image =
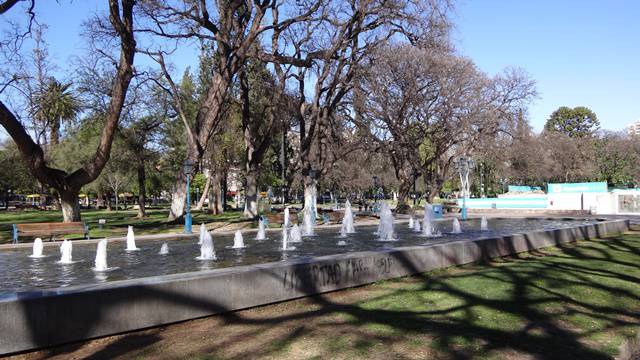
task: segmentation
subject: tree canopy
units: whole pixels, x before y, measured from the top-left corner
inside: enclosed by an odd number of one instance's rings
[[[599,121],[595,113],[587,107],[581,106],[573,108],[562,106],[551,114],[545,125],[545,130],[560,132],[573,138],[582,138],[592,136],[600,127]]]

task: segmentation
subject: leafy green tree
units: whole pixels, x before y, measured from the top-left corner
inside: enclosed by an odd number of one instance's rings
[[[6,200],[10,190],[14,193],[31,193],[38,188],[35,180],[30,174],[20,156],[19,151],[14,142],[10,140],[6,140],[0,144],[0,168],[5,169],[10,169],[10,171],[0,171],[0,190],[2,193],[2,198]],[[5,206],[8,204],[5,200]]]
[[[50,143],[56,146],[59,142],[61,125],[74,119],[80,110],[80,104],[78,100],[71,90],[71,83],[62,83],[52,77],[49,80],[43,92],[37,96],[37,111],[35,116],[40,122],[48,124],[50,129]]]
[[[560,132],[572,138],[582,138],[592,136],[599,128],[600,124],[595,113],[587,107],[579,106],[580,107],[571,108],[563,106],[559,108],[551,114],[545,125],[545,130],[550,132],[553,131]]]
[[[606,133],[603,137],[597,140],[594,147],[595,153],[595,161],[597,165],[598,174],[595,174],[599,180],[606,181],[609,186],[614,186],[625,187],[634,182],[634,178],[633,173],[640,158],[639,154],[632,151],[633,147],[629,139],[614,133]]]

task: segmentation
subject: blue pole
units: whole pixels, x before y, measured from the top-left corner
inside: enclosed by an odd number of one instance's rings
[[[462,220],[466,220],[467,218],[467,214],[466,199],[466,195],[464,195],[463,198],[463,203],[461,215],[462,215]]]
[[[188,234],[192,234],[192,220],[190,210],[190,177],[188,173],[187,175],[186,198],[186,210],[185,221],[184,232]]]

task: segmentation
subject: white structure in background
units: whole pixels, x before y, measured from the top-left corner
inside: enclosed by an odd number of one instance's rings
[[[626,189],[622,190],[614,190],[610,192],[601,194],[597,194],[596,201],[596,205],[593,212],[595,214],[602,215],[607,214],[630,215],[640,215],[640,189]]]
[[[496,209],[504,211],[523,209],[529,210],[578,211],[585,211],[595,215],[618,214],[631,214],[640,215],[640,188],[632,189],[619,189],[609,190],[607,182],[588,182],[584,183],[547,183],[547,194],[539,190],[526,192],[522,191],[517,191],[499,195],[495,198],[471,198],[466,201],[468,207],[472,209]],[[458,206],[462,206],[462,200],[458,199]]]
[[[627,127],[627,133],[630,135],[639,135],[640,137],[640,119],[639,119],[634,122],[629,124]]]

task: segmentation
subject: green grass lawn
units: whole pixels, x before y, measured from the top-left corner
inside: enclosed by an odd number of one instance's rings
[[[79,358],[166,359],[185,358],[208,359],[433,359],[610,359],[617,355],[619,347],[626,339],[637,336],[640,323],[640,231],[612,238],[580,242],[558,248],[549,248],[516,257],[500,259],[488,264],[478,264],[446,269],[288,302],[77,344],[25,356],[29,358]]]
[[[128,225],[133,225],[137,234],[150,234],[174,232],[181,232],[184,225],[166,221],[169,213],[168,209],[149,209],[145,218],[141,219],[137,218],[137,211],[133,210],[108,211],[104,210],[85,210],[81,211],[82,220],[90,227],[90,237],[95,238],[111,236],[122,236],[126,234]],[[62,213],[58,211],[22,210],[18,211],[0,212],[0,243],[10,243],[12,239],[12,224],[21,223],[48,222],[62,222]],[[192,213],[194,228],[197,232],[197,224],[203,223],[224,223],[244,221],[241,211],[229,211],[219,215],[210,215],[200,211]],[[97,219],[106,219],[106,223],[100,230]],[[82,234],[65,236],[69,238],[82,238]],[[20,242],[31,241],[31,238],[20,238]]]

